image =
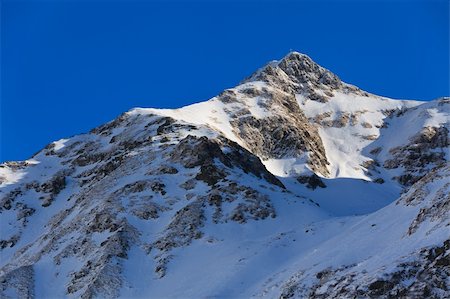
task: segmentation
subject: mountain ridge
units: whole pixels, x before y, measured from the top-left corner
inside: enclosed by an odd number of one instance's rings
[[[2,297],[164,297],[288,297],[332,298],[338,296],[385,297],[402,295],[419,298],[426,295],[443,298],[450,293],[445,286],[449,274],[448,263],[449,190],[448,178],[450,99],[442,98],[432,102],[400,101],[372,95],[346,83],[302,54],[293,51],[277,63],[270,63],[236,86],[207,101],[176,109],[135,108],[87,133],[54,142],[26,161],[0,164],[0,293]],[[425,260],[430,261],[423,270],[415,264]],[[377,254],[389,261],[392,267],[377,258]]]

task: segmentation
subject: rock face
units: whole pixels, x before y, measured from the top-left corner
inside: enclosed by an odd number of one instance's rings
[[[134,109],[87,133],[51,143],[27,161],[0,164],[0,298],[41,298],[56,297],[80,298],[188,297],[297,297],[301,298],[372,297],[445,298],[450,296],[447,283],[449,273],[448,240],[450,190],[448,161],[449,133],[449,101],[446,97],[433,102],[397,101],[371,95],[344,82],[305,55],[293,52],[277,62],[271,62],[234,88],[226,90],[209,101],[177,109]]]
[[[70,140],[61,151],[49,146],[33,158],[43,161],[43,165],[31,164],[25,169],[30,175],[13,189],[2,196],[3,219],[19,219],[10,222],[3,228],[13,236],[2,236],[2,257],[10,256],[9,261],[1,267],[0,277],[3,291],[15,289],[18,296],[31,297],[34,291],[35,271],[33,266],[45,256],[51,256],[53,271],[59,273],[68,259],[77,259],[81,267],[66,276],[65,295],[85,298],[98,297],[117,297],[124,282],[120,274],[131,247],[138,246],[152,257],[156,264],[154,272],[157,277],[164,277],[173,249],[186,246],[203,236],[202,228],[206,222],[221,223],[229,221],[239,223],[277,217],[269,196],[262,191],[250,186],[252,181],[269,186],[280,193],[285,187],[276,177],[267,170],[257,157],[235,143],[207,129],[181,123],[173,119],[151,115],[137,115],[129,114],[104,126],[94,129],[92,133]],[[37,240],[27,240],[25,231],[32,215],[42,213],[46,208],[52,211]],[[160,229],[159,236],[151,237],[145,236],[138,227],[147,221],[158,221]],[[58,163],[58,167],[49,171],[41,180],[32,174],[42,172],[50,161]],[[42,204],[29,198],[44,199]]]
[[[416,181],[432,169],[446,162],[449,158],[449,143],[450,103],[448,98],[443,98],[432,102],[424,103],[413,101],[400,101],[374,96],[360,91],[350,92],[344,87],[334,90],[334,95],[326,101],[318,102],[305,95],[297,96],[300,108],[304,111],[307,118],[319,128],[319,136],[323,143],[328,162],[329,177],[358,177],[365,180],[378,181],[396,181],[405,187],[409,187]]]
[[[280,298],[335,298],[339,297],[364,298],[438,298],[449,292],[447,281],[450,273],[449,268],[450,257],[448,253],[450,246],[450,240],[446,240],[442,245],[422,250],[411,254],[412,261],[398,261],[395,270],[384,277],[372,280],[369,277],[362,285],[358,281],[364,274],[359,272],[355,269],[356,265],[352,265],[333,269],[324,270],[316,274],[314,285],[307,288],[298,283],[298,278],[290,281],[284,286]]]
[[[262,178],[274,185],[284,188],[283,184],[272,174],[268,172],[259,159],[246,150],[242,148],[237,144],[225,138],[221,137],[215,140],[211,140],[204,136],[198,137],[189,135],[178,143],[171,155],[171,161],[180,163],[187,168],[192,168],[200,166],[200,173],[195,177],[204,181],[210,185],[215,185],[221,179],[225,178],[226,174],[221,172],[215,163],[216,160],[227,167],[231,168],[236,167],[242,168],[243,172],[252,174],[259,178]],[[224,153],[220,148],[225,146],[230,150]]]
[[[324,176],[329,174],[327,167],[328,163],[322,141],[319,136],[317,128],[311,125],[299,107],[294,93],[288,93],[274,86],[261,87],[257,85],[248,84],[241,90],[224,92],[218,99],[230,106],[231,119],[230,123],[234,132],[251,152],[255,154],[263,160],[290,157],[299,157],[307,153],[310,168]],[[255,101],[258,108],[268,112],[266,117],[258,117],[252,114],[250,110],[241,107],[249,97]]]
[[[303,93],[313,100],[321,102],[326,102],[328,97],[332,95],[332,91],[343,88],[343,84],[337,76],[314,62],[307,55],[295,52],[290,53],[279,62],[269,64],[265,67],[254,74],[243,82],[252,81],[262,81],[274,86],[279,86],[286,92],[298,94]],[[328,95],[321,95],[317,90],[325,91]]]
[[[395,177],[401,185],[410,186],[426,174],[428,169],[441,165],[446,164],[445,151],[450,147],[449,130],[444,126],[440,127],[426,127],[421,131],[410,139],[410,143],[390,149],[390,153],[392,154],[392,158],[385,161],[383,166],[388,169],[394,169],[402,167],[406,170],[402,175]]]

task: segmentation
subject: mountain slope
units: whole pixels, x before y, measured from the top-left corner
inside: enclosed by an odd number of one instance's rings
[[[173,110],[136,108],[87,133],[54,142],[27,161],[0,164],[0,297],[149,297],[204,297],[269,296],[326,298],[340,295],[383,296],[402,293],[419,297],[429,293],[437,297],[446,297],[445,276],[448,271],[448,195],[449,168],[444,166],[449,157],[449,99],[430,102],[398,101],[372,95],[344,82],[305,55],[293,52],[278,62],[271,62],[235,87],[205,102]],[[426,270],[414,265],[427,259]],[[398,278],[399,267],[409,269]]]
[[[450,253],[449,229],[450,225],[450,195],[449,165],[435,169],[413,185],[410,190],[401,196],[397,201],[374,213],[364,217],[337,235],[302,256],[286,269],[269,279],[264,290],[254,295],[263,296],[288,298],[295,297],[302,298],[306,297],[321,298],[351,297],[366,298],[378,297],[395,298],[402,296],[406,298],[438,298],[448,296]]]

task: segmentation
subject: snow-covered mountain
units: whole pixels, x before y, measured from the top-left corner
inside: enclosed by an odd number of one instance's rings
[[[449,146],[450,98],[443,98],[429,102],[390,99],[370,94],[344,82],[303,54],[292,52],[279,61],[271,62],[234,87],[208,101],[173,110],[136,108],[87,133],[54,142],[28,160],[0,164],[0,298],[103,297],[144,298],[247,298],[251,297],[346,298],[446,298],[450,296],[450,189]]]

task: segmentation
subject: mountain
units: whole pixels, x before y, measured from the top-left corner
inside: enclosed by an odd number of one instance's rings
[[[292,52],[279,61],[270,62],[236,86],[207,101],[172,110],[136,108],[87,133],[53,142],[26,161],[7,162],[0,165],[0,298],[95,297],[152,298],[234,298],[238,297],[355,298],[449,298],[450,250],[449,226],[450,222],[449,136],[450,98],[443,98],[428,102],[390,99],[370,94],[344,82],[303,54]]]

